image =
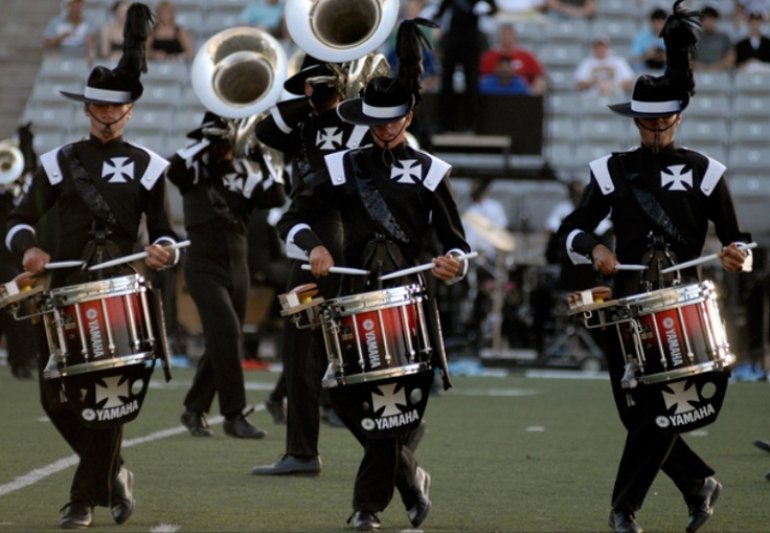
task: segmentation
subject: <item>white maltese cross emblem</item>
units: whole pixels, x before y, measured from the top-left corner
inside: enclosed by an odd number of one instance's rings
[[[685,165],[673,165],[661,171],[661,188],[668,188],[669,191],[685,191],[692,189],[693,179],[692,170],[690,170],[683,172]]]
[[[343,132],[336,127],[327,127],[317,132],[316,144],[319,149],[324,150],[335,150],[343,145]]]
[[[230,173],[223,176],[223,182],[226,188],[231,191],[237,193],[243,191],[244,179],[235,173]]]
[[[668,390],[664,389],[662,392],[667,410],[676,404],[676,409],[675,414],[685,413],[694,409],[693,403],[698,403],[700,400],[696,387],[691,385],[688,381],[680,381],[667,384],[666,386]]]
[[[107,399],[102,408],[106,409],[123,405],[125,403],[121,398],[129,398],[129,380],[119,376],[101,378],[104,385],[97,382],[95,386],[95,399],[97,404]]]
[[[400,385],[396,383],[388,383],[380,386],[373,391],[372,398],[373,410],[376,412],[383,410],[380,416],[384,417],[401,414],[401,409],[397,406],[407,406],[405,389],[401,388],[398,390],[395,389]]]
[[[420,183],[422,180],[422,165],[415,159],[405,159],[397,161],[391,169],[391,174],[390,179],[399,183],[405,183],[409,184]]]
[[[110,183],[125,183],[134,178],[134,163],[127,157],[115,157],[103,162],[102,171],[102,178],[107,180]]]

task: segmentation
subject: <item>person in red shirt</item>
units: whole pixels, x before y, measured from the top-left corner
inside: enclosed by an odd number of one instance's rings
[[[525,79],[530,87],[530,93],[534,95],[543,95],[546,88],[545,72],[540,62],[532,52],[518,46],[516,31],[511,24],[501,24],[498,29],[498,44],[496,48],[491,48],[483,53],[480,60],[480,75],[494,73],[501,58],[506,57],[510,58],[515,73]]]

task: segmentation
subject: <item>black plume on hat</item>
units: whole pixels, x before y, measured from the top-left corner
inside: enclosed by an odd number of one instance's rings
[[[422,59],[425,47],[430,48],[430,44],[418,26],[438,27],[433,22],[419,18],[402,21],[398,29],[396,41],[397,62],[397,72],[395,78],[383,76],[375,77],[368,82],[362,97],[344,101],[337,107],[338,115],[347,122],[363,125],[385,124],[406,116],[421,99],[421,87],[420,80],[423,73]]]
[[[423,61],[423,55],[426,49],[432,49],[430,42],[418,26],[424,26],[437,29],[438,24],[423,18],[416,18],[403,21],[399,26],[396,39],[397,63],[397,81],[409,89],[415,95],[415,104],[421,100],[421,78],[424,72]]]
[[[688,10],[681,5],[685,0],[678,0],[674,3],[672,15],[667,18],[660,35],[664,41],[666,53],[666,67],[663,76],[642,75],[638,78],[634,87],[631,102],[609,106],[611,110],[626,116],[645,118],[652,118],[666,116],[681,112],[688,106],[690,98],[695,94],[695,84],[692,71],[691,59],[700,35],[701,25],[698,19],[698,12]]]
[[[83,95],[64,91],[59,91],[66,97],[74,100],[88,103],[117,104],[132,103],[141,97],[143,89],[140,79],[142,73],[147,72],[146,53],[146,44],[154,18],[149,7],[141,3],[134,3],[128,9],[124,32],[123,52],[117,66],[111,70],[103,65],[94,67],[88,77]]]

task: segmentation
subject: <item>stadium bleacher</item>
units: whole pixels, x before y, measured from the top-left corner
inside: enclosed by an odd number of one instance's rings
[[[610,35],[614,52],[627,57],[632,36],[646,24],[646,16],[653,7],[671,5],[657,0],[600,0],[596,17],[592,21],[537,19],[515,20],[520,44],[534,51],[543,63],[549,79],[548,93],[544,102],[543,157],[555,171],[558,179],[586,178],[586,164],[592,157],[630,146],[638,139],[632,125],[611,113],[606,107],[607,101],[588,103],[578,97],[573,78],[576,63],[588,53],[592,37],[599,34]],[[704,151],[728,164],[733,178],[753,194],[770,194],[770,177],[764,179],[759,170],[770,162],[762,149],[770,130],[770,74],[696,73],[697,92],[684,116],[678,139],[681,143]],[[144,79],[145,93],[127,130],[134,140],[148,143],[158,151],[167,153],[186,143],[185,133],[199,124],[204,109],[191,89],[188,65],[172,63],[152,63]],[[43,60],[22,117],[36,124],[38,148],[43,151],[82,133],[86,119],[59,95],[59,89],[79,89],[90,68],[85,62],[69,60]],[[248,0],[175,0],[178,22],[189,29],[199,47],[211,34],[240,23],[239,14]],[[694,9],[709,3],[721,11],[726,30],[732,31],[733,2],[728,0],[693,0],[688,2]],[[107,21],[112,0],[87,0],[87,13],[95,20]],[[494,43],[494,34],[489,34],[489,42]]]

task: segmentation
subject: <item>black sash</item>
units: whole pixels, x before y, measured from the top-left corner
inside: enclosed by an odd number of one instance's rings
[[[62,156],[67,163],[76,190],[85,204],[95,217],[104,227],[121,229],[125,234],[130,236],[132,233],[131,228],[123,227],[120,222],[115,216],[109,204],[101,194],[91,179],[88,173],[74,151],[71,145],[67,145],[61,149]]]
[[[351,158],[355,180],[360,197],[367,213],[372,221],[387,235],[392,239],[401,243],[408,244],[416,240],[409,237],[401,227],[396,219],[390,211],[387,203],[372,180],[366,178],[364,152],[359,152],[354,154]]]
[[[642,211],[653,224],[672,242],[680,244],[687,244],[686,240],[681,234],[673,222],[655,197],[653,193],[640,187],[639,178],[640,174],[637,172],[629,172],[625,165],[621,160],[620,167],[629,184],[634,197]]]

